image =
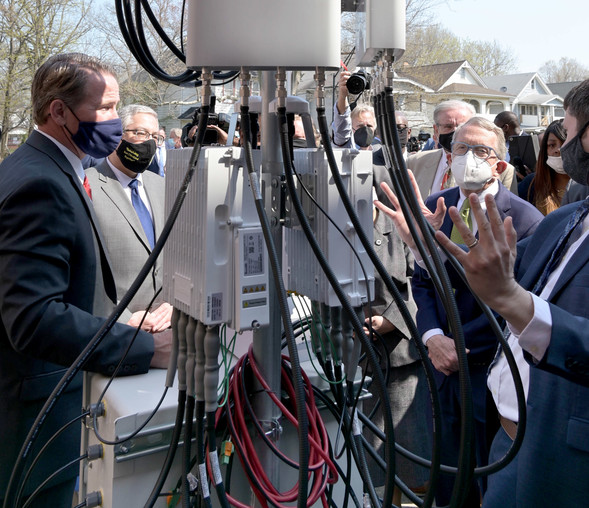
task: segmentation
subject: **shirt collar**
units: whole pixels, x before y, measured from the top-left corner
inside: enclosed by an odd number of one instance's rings
[[[496,196],[499,190],[498,178],[495,178],[492,184],[487,188],[478,194],[477,194],[482,209],[486,212],[486,208],[485,197],[487,195],[491,195]],[[459,198],[458,202],[456,206],[459,210],[466,198],[465,194],[463,193],[462,189],[459,189]]]
[[[83,183],[85,177],[85,173],[82,164],[81,159],[69,149],[64,145],[48,134],[42,130],[36,129],[39,133],[46,137],[56,144],[57,146],[64,155],[73,168],[81,183]]]
[[[142,187],[143,185],[142,178],[142,174],[138,173],[135,178],[132,178],[127,175],[114,166],[107,156],[106,160],[109,166],[119,181],[123,188],[127,188],[130,182],[135,179],[139,182]]]

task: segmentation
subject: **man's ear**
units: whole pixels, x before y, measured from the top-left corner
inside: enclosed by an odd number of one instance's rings
[[[60,99],[54,99],[49,106],[49,115],[54,121],[57,125],[62,126],[66,124],[65,112],[67,108],[64,102]]]
[[[507,168],[507,162],[503,161],[498,161],[496,166],[496,170],[498,174],[502,174]]]

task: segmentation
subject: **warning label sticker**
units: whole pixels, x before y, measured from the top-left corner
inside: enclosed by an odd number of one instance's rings
[[[244,235],[243,238],[243,253],[244,275],[247,276],[251,276],[263,274],[264,268],[263,262],[264,260],[264,251],[263,234],[260,232],[252,232]]]

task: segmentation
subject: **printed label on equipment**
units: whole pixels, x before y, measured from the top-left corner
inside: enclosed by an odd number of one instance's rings
[[[257,298],[259,299],[244,300],[241,307],[246,308],[257,307],[267,305],[267,299],[265,298]]]
[[[250,294],[254,293],[265,292],[266,290],[266,284],[255,284],[253,285],[243,286],[242,290],[242,294]]]
[[[264,269],[263,263],[264,257],[264,250],[263,235],[260,231],[255,233],[249,233],[243,236],[243,252],[244,274],[246,276],[261,275]]]
[[[222,309],[223,305],[222,298],[222,293],[214,293],[208,296],[207,301],[207,315],[210,317],[211,321],[220,321],[222,318]]]

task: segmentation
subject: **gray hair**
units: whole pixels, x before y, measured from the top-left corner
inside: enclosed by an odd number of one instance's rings
[[[127,129],[128,125],[132,123],[134,116],[138,114],[148,114],[154,116],[157,122],[158,118],[157,114],[151,107],[135,104],[124,106],[119,112],[119,116],[121,120],[123,129]]]
[[[491,132],[495,134],[496,140],[495,146],[491,147],[496,151],[499,160],[504,160],[506,155],[506,145],[503,130],[490,121],[482,117],[476,117],[476,116],[457,127],[452,138],[457,139],[459,132],[464,128],[471,126],[477,127]]]
[[[353,120],[360,117],[361,114],[365,113],[369,113],[375,120],[375,112],[373,107],[369,105],[357,105],[351,112],[350,119]]]
[[[433,114],[434,122],[437,126],[440,113],[451,110],[462,110],[469,113],[471,117],[475,115],[476,111],[472,104],[459,100],[447,100],[449,101],[444,101],[437,105],[435,109]]]

